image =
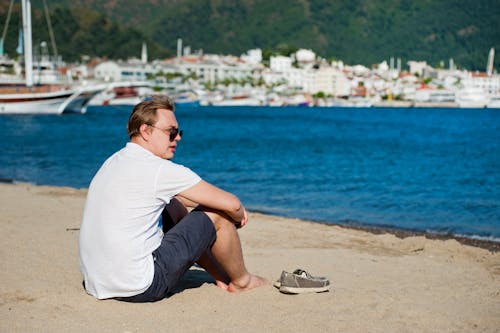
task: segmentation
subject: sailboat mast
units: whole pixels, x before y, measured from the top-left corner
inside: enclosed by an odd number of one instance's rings
[[[26,86],[30,87],[33,86],[33,69],[32,62],[33,64],[32,53],[32,39],[31,16],[31,4],[30,0],[22,0],[22,8],[23,26],[24,44],[25,66]]]

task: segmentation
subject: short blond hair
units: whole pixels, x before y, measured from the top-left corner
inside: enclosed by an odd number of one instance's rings
[[[128,120],[127,129],[129,137],[132,138],[140,133],[140,128],[142,124],[153,125],[157,122],[157,109],[166,109],[174,112],[174,104],[173,100],[169,97],[165,95],[158,95],[146,99],[135,106]]]

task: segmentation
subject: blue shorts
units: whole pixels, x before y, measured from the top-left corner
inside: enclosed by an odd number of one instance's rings
[[[167,297],[182,276],[216,240],[216,233],[215,228],[210,218],[203,211],[195,210],[186,215],[182,220],[166,232],[159,247],[152,253],[154,260],[154,277],[151,285],[147,290],[140,294],[129,297],[116,297],[117,300],[132,302],[152,302],[160,300]]]

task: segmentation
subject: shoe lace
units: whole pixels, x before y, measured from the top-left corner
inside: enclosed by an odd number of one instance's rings
[[[293,273],[293,274],[306,277],[307,278],[311,278],[311,275],[307,272],[304,270],[300,269],[296,269]]]

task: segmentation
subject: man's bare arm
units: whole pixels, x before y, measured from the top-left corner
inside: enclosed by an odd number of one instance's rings
[[[202,180],[198,183],[190,188],[178,194],[181,201],[186,199],[192,203],[197,203],[209,208],[223,212],[228,215],[231,219],[237,223],[241,223],[241,227],[245,225],[247,221],[247,215],[245,210],[239,199],[234,195],[208,183],[208,182]]]
[[[186,207],[190,208],[194,208],[200,204],[198,203],[193,201],[179,195],[175,197],[178,200]]]

